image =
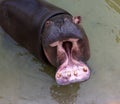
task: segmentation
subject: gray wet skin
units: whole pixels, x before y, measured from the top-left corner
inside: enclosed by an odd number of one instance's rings
[[[71,17],[66,15],[62,16],[58,16],[54,17],[48,21],[46,22],[44,32],[43,30],[44,35],[43,42],[43,46],[44,52],[48,60],[53,66],[57,67],[57,71],[55,76],[56,80],[59,85],[66,85],[72,83],[84,81],[90,78],[90,71],[88,67],[84,62],[86,62],[89,58],[90,57],[89,46],[88,40],[84,31],[82,27],[79,25],[78,24],[80,21],[80,17]]]

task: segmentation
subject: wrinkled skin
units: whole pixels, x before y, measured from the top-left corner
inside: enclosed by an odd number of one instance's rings
[[[71,18],[70,16],[66,15],[61,15],[52,18],[48,21],[46,23],[43,32],[43,40],[42,42],[44,51],[46,56],[48,60],[53,66],[57,67],[57,71],[55,77],[58,84],[62,85],[66,85],[72,83],[84,81],[90,78],[90,71],[86,64],[84,62],[88,60],[90,56],[88,40],[85,33],[83,29],[80,25],[78,25],[80,22],[80,17],[75,17]]]

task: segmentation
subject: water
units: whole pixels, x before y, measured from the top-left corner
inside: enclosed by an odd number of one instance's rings
[[[86,32],[89,39],[90,46],[91,52],[91,57],[88,63],[92,71],[90,80],[80,84],[78,83],[66,86],[58,86],[54,79],[54,70],[49,69],[55,69],[51,67],[43,65],[36,59],[25,49],[21,47],[15,42],[0,28],[0,104],[120,104],[120,46],[120,0],[62,0],[47,0],[54,4],[67,10],[74,15],[82,15],[82,20],[81,24],[82,24]]]

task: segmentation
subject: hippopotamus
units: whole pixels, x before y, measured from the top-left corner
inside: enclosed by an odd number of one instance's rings
[[[56,71],[55,78],[56,82],[60,85],[66,85],[77,82],[82,82],[89,79],[90,77],[90,70],[87,64],[86,63],[90,56],[90,52],[89,43],[88,39],[84,30],[80,23],[81,23],[81,17],[79,16],[72,16],[71,13],[70,13],[63,9],[41,0],[5,0],[0,3],[0,25],[6,33],[7,33],[18,43],[25,48],[42,62],[53,66],[56,67]]]

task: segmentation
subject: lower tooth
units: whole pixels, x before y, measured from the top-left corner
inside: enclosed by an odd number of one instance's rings
[[[77,71],[74,71],[74,75],[77,76],[78,75]]]
[[[69,72],[67,72],[67,76],[70,77],[71,75],[71,73]]]
[[[87,69],[85,68],[82,69],[84,70],[82,71],[87,72]]]

